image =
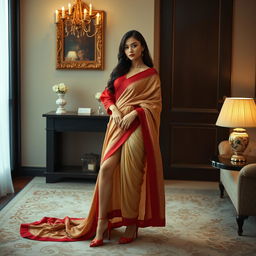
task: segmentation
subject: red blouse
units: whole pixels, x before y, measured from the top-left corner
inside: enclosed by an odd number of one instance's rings
[[[100,99],[106,110],[109,115],[113,114],[112,113],[112,111],[108,108],[112,105],[115,104],[116,101],[115,96],[114,94],[109,91],[110,90],[106,88],[102,93],[100,97]]]
[[[120,90],[122,83],[123,85],[124,80],[126,80],[126,76],[124,75],[115,80],[114,82],[115,94],[114,94],[107,88],[103,91],[100,97],[100,99],[106,110],[109,115],[113,114],[112,113],[112,111],[108,108],[112,105],[115,104],[116,101],[119,97],[123,91],[124,90]]]

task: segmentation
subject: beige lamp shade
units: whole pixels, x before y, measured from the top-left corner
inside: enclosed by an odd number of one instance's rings
[[[237,98],[229,97],[225,99],[225,100],[217,120],[216,125],[219,126],[233,128],[241,128],[256,127],[256,106],[253,98]]]

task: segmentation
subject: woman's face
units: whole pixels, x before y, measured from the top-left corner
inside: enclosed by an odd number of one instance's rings
[[[138,40],[132,37],[131,37],[126,40],[126,41],[124,50],[127,57],[129,59],[132,61],[140,59],[142,56],[143,51],[144,49],[141,44]]]

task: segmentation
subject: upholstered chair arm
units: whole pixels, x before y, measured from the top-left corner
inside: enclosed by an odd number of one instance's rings
[[[249,164],[244,167],[240,170],[240,179],[246,178],[255,179],[256,179],[256,163],[252,163],[254,164]],[[255,185],[256,187],[256,184]]]
[[[244,167],[240,170],[238,184],[238,214],[246,215],[248,216],[252,215],[256,215],[256,202],[255,198],[256,192],[256,163],[254,164],[249,164]]]
[[[230,145],[228,141],[226,140],[221,142],[220,141],[218,148],[220,156],[221,155],[227,154],[230,155],[232,154],[232,150]]]

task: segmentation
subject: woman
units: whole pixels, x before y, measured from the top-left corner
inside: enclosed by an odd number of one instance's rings
[[[161,94],[159,77],[153,65],[145,39],[138,31],[133,30],[126,33],[123,37],[120,44],[117,65],[111,74],[107,87],[101,95],[101,99],[110,117],[103,146],[101,164],[89,216],[85,219],[66,218],[62,219],[44,218],[38,222],[21,225],[21,235],[29,239],[60,241],[72,241],[89,239],[96,234],[89,246],[94,247],[103,245],[103,233],[119,226],[127,226],[124,235],[118,241],[122,244],[132,242],[137,236],[138,227],[165,226],[165,210],[161,155],[159,145],[159,132],[161,105]]]

